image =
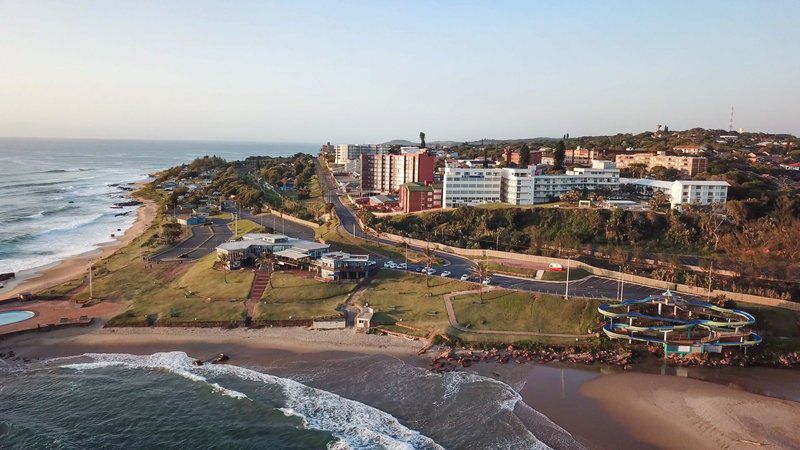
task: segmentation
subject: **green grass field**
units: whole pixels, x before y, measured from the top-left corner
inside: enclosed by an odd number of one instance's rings
[[[443,278],[439,276],[430,276],[428,281],[426,276],[409,274],[396,271],[381,271],[368,283],[369,291],[361,298],[362,302],[368,302],[376,311],[374,319],[376,323],[391,324],[398,322],[414,327],[430,331],[443,332],[449,324],[443,298],[443,294],[459,291],[474,289],[476,285],[448,278]],[[427,282],[430,281],[430,296]]]
[[[536,269],[531,269],[513,266],[500,263],[489,260],[486,266],[489,272],[495,273],[506,273],[525,277],[530,278],[535,278],[537,271]]]
[[[564,270],[559,272],[551,271],[545,271],[543,274],[541,279],[547,281],[565,281],[567,278],[567,272],[568,271]],[[577,268],[579,269],[570,269],[569,273],[569,277],[570,281],[577,280],[584,278],[592,274],[583,269]]]
[[[471,294],[454,298],[453,303],[458,322],[477,330],[542,332],[547,333],[583,334],[598,321],[597,308],[601,301],[595,300],[574,299],[566,300],[558,296],[501,290],[494,290],[484,293],[484,301],[481,303],[479,294]]]
[[[240,239],[244,234],[261,231],[263,227],[259,225],[259,224],[247,219],[238,220],[238,224],[235,222],[230,222],[228,225],[231,231],[235,233],[232,239],[235,240]]]
[[[174,288],[184,291],[190,291],[203,298],[226,299],[237,299],[242,302],[248,295],[254,276],[253,270],[237,270],[224,272],[212,269],[218,256],[215,251],[191,264],[187,271],[173,282]]]
[[[257,306],[256,318],[260,319],[275,320],[328,317],[338,315],[336,308],[347,299],[349,293],[355,289],[356,285],[352,283],[340,283],[326,282],[310,279],[290,273],[276,272],[272,274],[272,287],[266,290],[261,302]]]

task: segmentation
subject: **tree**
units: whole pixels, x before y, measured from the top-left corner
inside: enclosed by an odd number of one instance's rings
[[[656,190],[653,195],[648,202],[650,207],[654,210],[659,210],[666,207],[670,204],[670,200],[662,190]]]
[[[573,190],[561,195],[560,199],[565,202],[572,203],[576,203],[580,201],[582,197],[581,192],[577,190]]]
[[[530,151],[526,143],[522,145],[519,150],[520,154],[519,161],[519,166],[523,168],[527,168],[530,163]]]
[[[424,132],[420,132],[419,135],[421,144],[421,148],[425,149],[426,147],[425,137],[425,133]]]
[[[227,284],[227,272],[230,261],[229,255],[225,253],[218,253],[217,259],[221,266],[222,266],[223,276],[225,284]]]
[[[485,259],[477,262],[475,266],[472,270],[475,277],[477,277],[480,284],[479,288],[480,290],[480,299],[482,305],[484,302],[484,292],[483,288],[484,284],[484,281],[488,275],[488,268]]]
[[[553,156],[554,156],[554,169],[560,170],[564,168],[564,163],[566,146],[564,141],[562,138],[557,144],[555,148]]]

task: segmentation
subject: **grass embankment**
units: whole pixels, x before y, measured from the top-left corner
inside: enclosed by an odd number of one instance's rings
[[[272,276],[272,286],[265,291],[262,301],[257,305],[256,314],[257,319],[279,320],[317,318],[335,316],[337,313],[336,308],[346,300],[348,296],[357,286],[352,283],[336,283],[320,281],[289,273],[275,272]]]
[[[360,254],[369,253],[381,255],[397,262],[405,262],[405,248],[401,245],[389,245],[353,236],[343,231],[341,235],[337,232],[338,224],[338,220],[332,220],[317,228],[316,233],[317,239],[321,239],[328,244],[334,245],[338,249],[353,254]],[[420,253],[409,249],[408,254],[408,263],[420,263],[426,258]]]
[[[777,350],[790,350],[795,351],[800,349],[800,311],[795,311],[786,309],[752,304],[741,302],[737,302],[736,308],[746,311],[752,314],[756,318],[755,330],[761,334],[764,339],[762,346]]]
[[[146,323],[148,315],[162,320],[189,321],[231,320],[240,318],[245,309],[243,302],[253,275],[250,271],[228,273],[230,284],[224,284],[222,272],[213,269],[214,253],[194,263],[148,263],[145,259],[159,249],[156,237],[165,218],[160,215],[147,231],[108,258],[97,263],[94,270],[93,283],[94,299],[89,299],[88,281],[86,277],[57,286],[45,293],[69,296],[79,302],[111,301],[128,303],[128,310],[110,321],[111,325]]]
[[[244,234],[256,232],[260,232],[263,228],[262,226],[250,220],[246,219],[238,219],[238,224],[234,222],[230,222],[228,225],[229,229],[234,233],[233,240],[237,240],[241,238]]]
[[[564,270],[559,272],[551,271],[545,271],[543,274],[541,279],[547,281],[566,281],[567,277],[567,272],[568,271]],[[579,269],[570,269],[569,274],[569,281],[578,280],[584,278],[592,274],[583,269],[577,268]]]
[[[597,300],[571,299],[565,300],[559,296],[502,290],[484,292],[482,303],[478,293],[454,297],[453,302],[456,317],[460,324],[476,330],[533,332],[575,334],[585,334],[598,320],[597,307],[601,302]]]
[[[429,332],[444,332],[449,324],[443,299],[443,295],[448,293],[467,290],[476,288],[474,284],[459,281],[454,279],[437,276],[430,276],[428,280],[422,275],[416,275],[395,271],[382,270],[367,285],[368,291],[361,299],[361,303],[367,303],[375,309],[374,323],[379,324],[390,324],[399,323]]]

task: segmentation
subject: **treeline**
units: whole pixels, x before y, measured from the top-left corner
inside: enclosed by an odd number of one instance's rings
[[[596,209],[535,208],[531,209],[509,208],[491,210],[465,207],[453,210],[379,218],[367,214],[364,218],[369,225],[381,231],[466,248],[479,248],[554,256],[574,255],[596,263],[599,257],[615,267],[625,264],[631,272],[657,277],[667,281],[704,285],[707,279],[696,272],[681,269],[682,263],[705,266],[713,262],[716,268],[738,272],[740,276],[715,282],[718,287],[765,295],[800,297],[797,282],[800,277],[800,200],[796,194],[780,197],[772,204],[754,200],[728,202],[726,214],[717,214],[705,208],[689,207],[682,213],[671,211],[665,213]],[[661,263],[645,267],[646,260],[655,260]],[[701,258],[685,257],[683,262],[678,255],[701,255]]]

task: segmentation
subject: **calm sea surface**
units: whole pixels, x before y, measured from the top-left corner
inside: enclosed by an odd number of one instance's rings
[[[122,234],[135,220],[135,208],[111,209],[113,204],[124,200],[125,191],[116,186],[146,179],[148,173],[190,161],[197,157],[214,154],[232,161],[254,155],[283,156],[300,152],[316,154],[320,144],[153,141],[29,139],[0,138],[0,273],[13,272],[39,267],[95,249],[98,244],[111,241],[111,234]]]

